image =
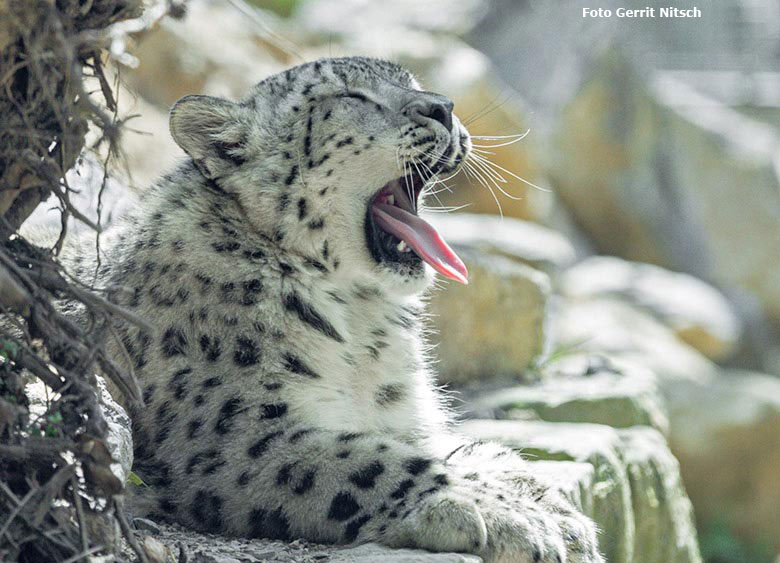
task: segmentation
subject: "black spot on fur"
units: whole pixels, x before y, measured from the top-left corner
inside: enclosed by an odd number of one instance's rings
[[[289,205],[290,198],[290,194],[287,192],[283,192],[280,197],[278,206],[278,210],[281,212],[285,210]]]
[[[284,182],[286,186],[290,186],[294,181],[298,175],[298,167],[297,165],[293,165],[289,173]]]
[[[242,282],[243,295],[241,300],[241,304],[249,306],[257,303],[258,298],[258,294],[262,291],[263,287],[262,283],[260,279],[253,279]]]
[[[238,167],[245,163],[246,159],[242,152],[243,146],[239,143],[227,143],[223,141],[216,141],[213,145],[219,157],[223,160],[231,162],[234,166]]]
[[[332,500],[328,514],[328,519],[339,521],[344,521],[355,515],[360,509],[360,507],[353,496],[347,492],[340,492]]]
[[[347,443],[355,440],[363,436],[363,433],[351,432],[353,433],[342,433],[337,436],[337,441],[343,443]]]
[[[337,142],[336,145],[337,148],[341,148],[341,147],[353,144],[354,139],[352,138],[354,137],[348,137],[344,139]]]
[[[187,428],[187,435],[189,439],[195,438],[197,434],[203,423],[201,419],[193,419],[188,423]]]
[[[288,441],[291,443],[295,443],[297,442],[306,435],[312,432],[312,430],[310,429],[302,429],[297,431],[290,436]]]
[[[150,403],[155,390],[155,384],[150,384],[144,389],[143,394],[143,401],[146,406],[149,406]]]
[[[207,389],[216,387],[222,385],[222,381],[219,377],[215,376],[207,379],[202,382],[202,387]]]
[[[213,461],[219,457],[219,451],[212,449],[193,454],[189,459],[186,468],[186,473],[190,474],[200,465],[208,461]]]
[[[296,494],[301,495],[309,491],[314,485],[316,475],[316,471],[312,469],[313,470],[308,470],[301,475],[297,483],[293,487],[293,492]]]
[[[429,468],[432,462],[430,459],[420,457],[416,457],[410,459],[405,462],[404,466],[407,471],[412,475],[418,475],[423,472]]]
[[[390,497],[397,500],[404,498],[409,490],[415,485],[414,481],[411,479],[406,479],[400,483],[398,487],[391,493]]]
[[[216,433],[223,435],[229,433],[231,430],[234,422],[234,418],[241,410],[241,399],[238,397],[233,397],[225,402],[220,409],[219,415],[214,429]]]
[[[351,454],[351,450],[344,450],[338,453],[337,452],[336,457],[340,459],[344,459],[348,458]]]
[[[161,342],[161,348],[162,352],[165,357],[172,357],[178,355],[185,355],[188,346],[188,342],[186,336],[182,330],[175,326],[171,326],[164,332]]]
[[[294,472],[297,462],[282,465],[277,474],[276,481],[277,486],[289,485],[293,492],[299,495],[303,494],[309,490],[314,486],[314,482],[316,475],[316,470],[310,469],[300,472]]]
[[[349,475],[349,481],[359,488],[366,489],[374,487],[376,483],[376,479],[384,472],[385,468],[383,464],[378,461],[374,461]]]
[[[157,433],[155,437],[155,443],[159,444],[166,440],[169,434],[174,421],[177,416],[177,411],[173,409],[170,401],[164,401],[158,408],[156,415],[156,425]]]
[[[249,538],[263,538],[286,541],[290,539],[289,523],[287,517],[280,507],[270,513],[262,508],[258,508],[251,511],[249,518]]]
[[[260,361],[260,348],[257,342],[245,336],[238,336],[236,339],[236,347],[233,356],[234,363],[239,366],[244,367],[255,365]]]
[[[221,345],[219,337],[211,337],[205,334],[201,335],[199,342],[200,347],[205,356],[208,361],[213,362],[217,361],[221,354]]]
[[[332,325],[318,312],[309,304],[304,302],[296,292],[286,295],[284,304],[287,310],[296,313],[299,319],[335,341],[341,343],[345,342],[343,338]]]
[[[320,218],[319,219],[313,220],[309,222],[307,226],[311,230],[319,230],[323,228],[325,224],[324,219]]]
[[[315,269],[323,273],[327,273],[328,271],[327,267],[321,262],[315,259],[306,257],[304,259],[304,263],[307,267]]]
[[[271,441],[272,441],[282,435],[284,433],[281,431],[276,431],[268,434],[254,443],[248,450],[248,455],[253,458],[256,458],[262,455],[267,449]]]
[[[350,543],[354,541],[357,537],[359,533],[361,527],[366,523],[373,518],[369,515],[363,515],[356,518],[347,524],[345,528],[345,532],[344,536],[345,542]]]
[[[406,387],[401,383],[387,383],[389,384],[379,386],[374,396],[378,405],[385,407],[401,400],[404,396]]]
[[[437,484],[441,486],[445,486],[449,484],[449,482],[448,477],[444,474],[438,474],[434,476],[434,482]]]
[[[240,243],[236,241],[231,240],[229,241],[219,241],[212,243],[212,247],[217,253],[233,252],[237,250],[241,247]]]
[[[223,500],[219,497],[212,493],[204,490],[200,490],[194,495],[191,506],[191,512],[193,519],[201,529],[210,532],[217,532],[221,531],[223,527],[222,510]]]
[[[237,485],[241,487],[245,486],[249,483],[250,479],[250,475],[248,471],[244,471],[238,476],[237,481]]]
[[[285,403],[280,403],[276,404],[264,404],[260,406],[261,413],[260,418],[263,419],[270,419],[279,418],[285,415],[288,409],[288,405]]]
[[[243,256],[250,260],[258,260],[262,259],[266,257],[265,251],[258,249],[252,250],[243,250]]]
[[[300,375],[304,375],[311,378],[319,378],[320,376],[297,356],[286,351],[283,355],[284,368],[289,371]]]
[[[186,398],[187,392],[187,375],[192,372],[192,368],[185,368],[175,371],[168,385],[168,389],[173,392],[176,399],[179,400]]]

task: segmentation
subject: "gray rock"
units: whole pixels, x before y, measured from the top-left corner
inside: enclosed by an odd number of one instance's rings
[[[459,248],[458,252],[468,267],[470,283],[466,286],[451,282],[444,291],[433,292],[431,299],[431,319],[436,329],[431,339],[437,346],[436,351],[441,379],[446,382],[461,383],[497,376],[521,376],[536,356],[542,352],[545,343],[544,328],[546,300],[550,290],[549,277],[543,273],[504,257],[487,255],[470,249]]]
[[[325,561],[336,563],[372,563],[378,561],[393,563],[479,563],[483,560],[477,556],[453,553],[432,553],[420,550],[394,549],[372,543],[354,547],[315,544],[300,540],[287,543],[269,540],[255,540],[223,537],[207,534],[202,534],[173,525],[161,525],[158,533],[150,535],[168,547],[170,552],[175,554],[183,550],[189,560],[198,563],[279,563],[283,562],[306,563],[321,563]]]
[[[730,291],[741,292],[758,301],[771,319],[780,320],[780,218],[776,212],[780,182],[775,161],[780,145],[778,128],[747,116],[713,99],[707,98],[669,75],[641,76],[618,50],[610,50],[588,67],[587,77],[576,95],[561,111],[548,153],[551,176],[555,179],[557,194],[602,252],[687,272]]]
[[[668,420],[658,388],[655,375],[649,370],[634,366],[619,368],[611,363],[608,357],[596,355],[577,355],[556,360],[542,370],[543,374],[539,382],[527,385],[518,385],[484,394],[473,399],[468,408],[478,413],[490,412],[498,418],[537,418],[541,420],[555,422],[584,422],[602,424],[619,428],[641,425],[647,425],[666,433],[668,429]]]
[[[159,525],[155,522],[151,520],[144,518],[134,518],[132,522],[135,528],[140,531],[149,532],[153,534],[158,534],[161,530]]]
[[[599,256],[586,259],[564,272],[559,281],[560,291],[569,298],[579,301],[601,296],[615,297],[628,302],[649,313],[673,330],[679,338],[711,359],[722,360],[728,357],[738,345],[741,331],[740,322],[731,305],[721,293],[706,283],[689,275],[673,272],[653,265],[626,261],[614,257]]]
[[[581,472],[575,487],[571,480],[562,480],[569,495],[580,495],[578,504],[601,528],[600,547],[609,562],[644,563],[701,562],[691,506],[682,484],[677,463],[666,446],[662,435],[652,428],[642,427],[618,430],[601,425],[536,422],[494,421],[466,421],[462,430],[472,437],[496,441],[520,450],[531,459],[573,461],[593,466],[592,482]]]
[[[508,217],[503,218],[493,215],[466,213],[453,213],[451,214],[432,214],[426,217],[456,250],[463,248],[490,255],[499,255],[550,273],[556,272],[571,265],[575,258],[575,252],[570,242],[559,233],[535,223]]]
[[[676,389],[681,401],[673,412],[670,443],[680,462],[687,489],[694,504],[702,533],[727,530],[735,537],[763,552],[768,560],[769,556],[780,552],[780,444],[780,381],[775,377],[758,373],[738,371],[726,371],[713,376],[703,385],[691,383]]]
[[[122,406],[113,399],[102,377],[97,377],[98,385],[98,398],[103,415],[108,425],[107,445],[115,462],[111,466],[112,471],[122,483],[126,483],[130,474],[133,462],[133,441],[130,417]]]
[[[410,550],[406,549],[398,550],[391,549],[377,544],[365,544],[357,547],[342,549],[333,552],[329,560],[332,563],[373,563],[379,561],[386,563],[479,563],[483,559],[473,555],[450,553],[432,553],[420,550]]]

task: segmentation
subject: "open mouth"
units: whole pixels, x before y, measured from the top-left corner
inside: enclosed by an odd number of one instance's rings
[[[417,215],[419,198],[426,181],[417,174],[413,173],[392,181],[381,188],[370,201],[366,221],[366,233],[369,250],[377,262],[405,266],[411,269],[420,268],[423,260],[445,277],[466,284],[468,273],[464,264],[432,226]]]

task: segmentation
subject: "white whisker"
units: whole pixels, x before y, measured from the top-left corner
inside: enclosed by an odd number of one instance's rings
[[[551,192],[552,190],[538,186],[527,180],[502,167],[494,162],[487,159],[478,155],[473,155],[475,158],[478,157],[484,162],[488,163],[491,166],[501,171],[506,173],[529,186],[544,192]]]

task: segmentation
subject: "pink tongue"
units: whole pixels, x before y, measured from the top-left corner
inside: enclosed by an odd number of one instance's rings
[[[444,276],[464,284],[468,283],[468,271],[463,263],[431,225],[415,215],[393,205],[375,202],[372,206],[372,213],[378,225],[387,232],[406,242],[416,254]]]

